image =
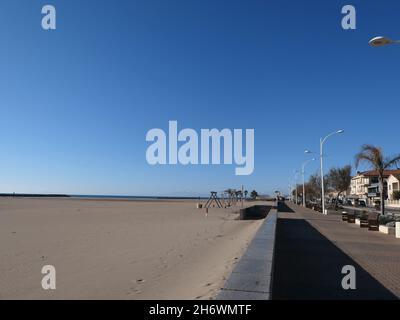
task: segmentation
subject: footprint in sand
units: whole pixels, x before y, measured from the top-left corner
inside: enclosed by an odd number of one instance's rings
[[[134,286],[136,285],[130,287],[128,293],[127,291],[126,295],[135,294],[141,294],[142,292],[140,285],[144,284],[144,283],[146,280],[142,278],[134,280],[131,280],[132,283],[136,283],[138,285]]]
[[[134,287],[132,287],[131,286],[130,291],[127,292],[126,295],[135,294],[140,294],[143,292],[139,289]]]

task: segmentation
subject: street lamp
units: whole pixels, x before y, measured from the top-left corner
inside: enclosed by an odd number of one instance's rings
[[[290,201],[293,201],[293,191],[291,178],[289,178],[289,189]]]
[[[326,140],[333,135],[337,134],[341,134],[344,133],[344,130],[338,130],[336,131],[331,133],[324,138],[322,139],[321,137],[320,142],[320,162],[321,182],[321,193],[322,209],[322,213],[325,214],[325,207],[324,188],[324,183],[323,164],[323,145]]]
[[[296,206],[298,202],[298,198],[297,177],[299,172],[298,170],[294,170],[294,175],[295,191],[295,202]]]
[[[313,158],[306,161],[302,164],[302,172],[303,188],[303,203],[303,207],[306,207],[306,203],[305,190],[305,180],[304,176],[305,170],[305,166],[312,161],[315,161],[315,158]],[[310,151],[306,150],[305,153],[311,153]]]
[[[393,44],[400,43],[400,41],[395,41],[390,39],[386,37],[379,36],[377,37],[372,38],[369,42],[370,45],[375,47],[389,45],[389,44]]]

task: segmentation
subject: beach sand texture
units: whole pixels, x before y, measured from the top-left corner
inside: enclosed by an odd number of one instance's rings
[[[229,209],[210,209],[207,218],[204,210],[196,209],[196,201],[127,201],[68,199],[1,198],[0,203],[0,299],[209,299],[215,296],[261,224],[263,220],[247,221],[236,220],[238,214]],[[53,265],[56,269],[56,290],[44,290],[41,285],[42,277],[41,270],[44,265]]]

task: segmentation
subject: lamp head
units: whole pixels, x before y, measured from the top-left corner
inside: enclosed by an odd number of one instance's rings
[[[369,44],[374,47],[383,46],[394,43],[394,41],[388,38],[380,36],[376,37],[375,37],[369,41]]]

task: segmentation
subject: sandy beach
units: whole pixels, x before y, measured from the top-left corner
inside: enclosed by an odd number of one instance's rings
[[[204,210],[196,209],[196,201],[131,201],[66,199],[0,198],[0,299],[209,299],[213,298],[255,234],[263,220],[245,221],[236,220],[238,215],[231,209],[210,209],[207,218]],[[43,290],[41,283],[42,277],[41,270],[44,265],[53,265],[56,269],[56,290]]]

